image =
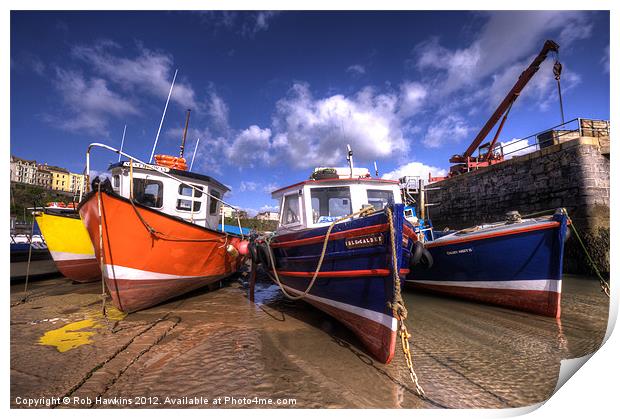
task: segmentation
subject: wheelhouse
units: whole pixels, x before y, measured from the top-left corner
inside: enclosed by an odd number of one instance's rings
[[[211,177],[191,172],[173,169],[164,166],[148,165],[134,162],[124,161],[109,166],[112,177],[112,190],[125,198],[131,198],[137,203],[201,226],[216,230],[221,217],[220,208],[222,204],[221,200],[229,188]],[[165,176],[167,173],[175,177]]]
[[[278,230],[295,230],[325,226],[340,218],[358,211],[367,206],[371,206],[380,211],[388,205],[402,202],[400,189],[397,181],[388,180],[371,177],[368,170],[356,168],[355,172],[351,173],[349,168],[338,168],[333,170],[335,174],[330,178],[307,180],[272,192],[272,198],[279,200],[280,212]],[[322,169],[317,167],[314,173]]]

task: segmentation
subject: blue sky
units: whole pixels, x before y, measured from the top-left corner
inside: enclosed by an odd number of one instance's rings
[[[179,72],[156,152],[177,155],[187,107],[192,109],[187,148],[191,157],[197,137],[201,139],[193,170],[213,176],[232,188],[228,201],[255,212],[274,204],[268,191],[307,178],[313,167],[323,165],[345,166],[346,143],[352,144],[356,166],[371,167],[376,159],[382,176],[442,174],[449,166],[449,156],[463,152],[517,78],[549,38],[560,43],[560,59],[564,67],[562,82],[566,120],[578,117],[609,119],[609,13],[605,12],[408,12],[11,12],[11,154],[65,167],[78,173],[84,169],[86,145],[95,140],[119,147],[124,124],[128,124],[125,151],[148,161],[175,68]],[[561,123],[551,56],[517,100],[500,140],[508,142]],[[115,156],[99,151],[94,157],[94,168],[103,172]]]

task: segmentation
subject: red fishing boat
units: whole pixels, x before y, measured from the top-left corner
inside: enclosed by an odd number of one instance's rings
[[[92,189],[80,203],[79,211],[88,231],[108,289],[117,308],[127,313],[149,307],[225,278],[236,271],[247,244],[241,236],[217,230],[221,205],[226,205],[221,198],[229,189],[214,178],[173,167],[185,167],[173,158],[157,158],[155,165],[147,164],[103,144],[91,144],[87,156],[87,170],[89,166],[89,155],[91,147],[102,147],[116,152],[131,159],[110,165],[112,181],[95,179]]]

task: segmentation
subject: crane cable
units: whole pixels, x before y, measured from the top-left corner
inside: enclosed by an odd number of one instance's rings
[[[555,60],[553,68],[554,77],[557,83],[558,92],[562,124],[566,123],[565,122],[564,114],[562,97],[560,80],[561,76],[562,69],[562,65],[559,60],[559,55],[556,51],[555,56]]]

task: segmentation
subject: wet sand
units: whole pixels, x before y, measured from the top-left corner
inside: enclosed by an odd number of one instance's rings
[[[415,368],[428,397],[422,400],[414,392],[399,345],[393,361],[387,366],[373,360],[348,329],[308,304],[286,300],[274,284],[257,283],[256,303],[250,302],[240,279],[232,278],[216,290],[203,289],[161,305],[125,317],[111,308],[106,319],[101,314],[101,283],[75,284],[61,277],[30,283],[30,300],[21,304],[23,284],[11,285],[11,407],[21,408],[29,397],[31,404],[65,407],[277,407],[278,400],[288,407],[317,408],[498,408],[527,406],[547,399],[555,387],[562,358],[581,357],[599,348],[607,325],[608,301],[595,280],[572,276],[564,276],[561,320],[410,291],[403,292],[409,312],[408,327],[413,336],[412,346]],[[247,399],[236,403],[226,397]]]

